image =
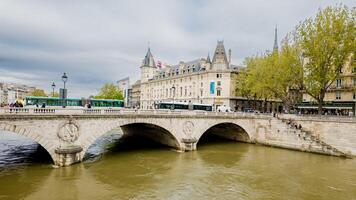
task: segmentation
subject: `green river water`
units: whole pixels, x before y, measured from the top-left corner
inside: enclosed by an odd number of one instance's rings
[[[165,199],[179,200],[192,199],[196,200],[215,199],[301,199],[305,200],[334,199],[356,200],[356,159],[349,159],[306,153],[237,142],[215,140],[208,140],[198,143],[198,151],[179,153],[171,149],[151,144],[128,141],[123,142],[115,138],[104,139],[90,149],[85,162],[68,167],[60,168],[54,168],[48,159],[37,159],[47,155],[37,151],[37,145],[25,140],[0,137],[0,199],[31,199],[35,200],[48,199]],[[101,154],[102,149],[107,149],[105,153]]]

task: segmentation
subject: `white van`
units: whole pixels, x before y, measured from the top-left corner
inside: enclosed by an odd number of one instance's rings
[[[229,106],[223,105],[221,107],[220,105],[217,109],[217,112],[232,112],[231,108]]]

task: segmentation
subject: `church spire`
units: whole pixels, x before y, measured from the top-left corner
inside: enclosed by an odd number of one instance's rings
[[[277,25],[275,28],[275,34],[274,41],[273,50],[274,52],[278,52],[278,45],[277,30]]]

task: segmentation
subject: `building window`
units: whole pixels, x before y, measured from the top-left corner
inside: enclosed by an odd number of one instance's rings
[[[187,96],[187,87],[185,85],[185,89],[184,96]]]
[[[336,92],[336,100],[341,100],[341,92],[337,91],[339,92]]]
[[[217,96],[221,96],[221,90],[219,88],[217,91]]]
[[[200,90],[200,94],[201,92],[200,96],[203,96],[203,90]]]
[[[221,81],[217,81],[217,86],[221,86]]]
[[[354,91],[353,96],[353,100],[356,100],[356,93]]]
[[[353,78],[353,86],[356,86],[356,78]]]
[[[342,83],[342,80],[340,79],[336,79],[336,87],[341,87]]]

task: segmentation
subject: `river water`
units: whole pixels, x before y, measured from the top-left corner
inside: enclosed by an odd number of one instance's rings
[[[64,168],[53,168],[50,159],[44,150],[32,141],[10,134],[2,132],[0,138],[0,199],[106,199],[212,199],[301,199],[305,200],[334,199],[356,200],[356,159],[345,159],[334,157],[241,143],[211,139],[198,143],[198,151],[182,153],[141,140],[129,141],[121,141],[118,136],[108,136],[103,138],[89,149],[85,162]]]

